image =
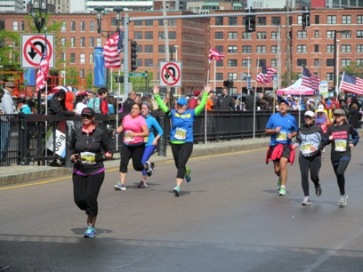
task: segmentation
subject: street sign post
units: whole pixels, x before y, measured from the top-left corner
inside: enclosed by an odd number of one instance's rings
[[[45,35],[37,34],[23,34],[21,37],[21,62],[22,68],[38,68],[39,66],[42,55],[46,46],[47,50],[47,53],[49,61],[49,67],[54,68],[54,34],[47,34],[45,39]]]

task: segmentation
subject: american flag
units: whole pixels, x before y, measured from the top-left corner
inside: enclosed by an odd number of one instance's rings
[[[121,52],[123,48],[123,44],[124,34],[121,30],[118,30],[118,31],[108,38],[105,44],[103,53],[105,61],[105,67],[110,68],[120,68],[121,64],[120,58],[119,55]]]
[[[304,86],[308,87],[312,89],[317,90],[319,89],[320,79],[319,77],[312,75],[308,69],[304,67],[303,68],[303,72],[302,81],[301,85]]]
[[[224,60],[222,59],[226,56],[225,55],[221,53],[216,50],[211,48],[209,52],[209,62],[211,62],[213,60],[219,61]]]
[[[271,67],[267,67],[264,65],[261,66],[262,70],[256,77],[256,81],[261,83],[264,84],[270,84],[272,83],[274,78],[274,74],[277,73],[276,69],[275,69]]]
[[[36,90],[38,91],[42,89],[46,86],[46,82],[48,77],[49,69],[49,56],[47,56],[47,39],[45,34],[45,48],[40,61],[39,67],[36,78]]]
[[[359,95],[363,95],[363,79],[360,78],[350,74],[344,73],[342,79],[340,87],[340,89],[345,90],[343,91],[354,93]]]

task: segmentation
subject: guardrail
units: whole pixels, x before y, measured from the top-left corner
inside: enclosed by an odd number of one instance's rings
[[[0,135],[1,139],[0,160],[1,165],[10,165],[15,164],[22,165],[35,164],[42,165],[51,164],[57,160],[61,161],[63,165],[67,167],[71,165],[69,159],[68,148],[72,129],[81,127],[82,123],[80,116],[68,117],[64,117],[49,115],[33,115],[16,114],[12,115],[0,115]],[[207,113],[207,118],[203,115],[197,116],[194,123],[194,143],[214,142],[235,139],[253,138],[253,132],[256,137],[261,137],[265,135],[264,132],[265,126],[272,112],[268,111],[257,111],[255,118],[255,133],[253,130],[253,120],[254,116],[252,111],[222,111]],[[125,115],[122,114],[117,115],[96,115],[96,122],[108,135],[113,144],[115,153],[120,150],[121,142],[119,136],[112,133]],[[170,120],[161,111],[156,111],[151,114],[157,118],[165,133],[159,143],[157,150],[159,156],[166,156],[166,149],[168,142],[170,130]],[[292,114],[298,119],[299,111],[293,111]]]

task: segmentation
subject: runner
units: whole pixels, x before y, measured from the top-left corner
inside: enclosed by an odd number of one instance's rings
[[[154,86],[153,90],[155,97],[160,109],[168,115],[171,119],[171,131],[170,133],[171,147],[176,168],[177,168],[176,185],[173,189],[175,196],[179,196],[181,191],[181,187],[184,177],[188,183],[191,181],[191,168],[185,167],[193,149],[193,125],[195,116],[199,115],[204,109],[210,88],[210,86],[205,87],[200,104],[194,109],[187,109],[187,100],[183,97],[178,99],[177,102],[176,109],[169,109],[162,100],[159,94],[159,86]]]
[[[291,144],[291,139],[297,135],[297,131],[298,129],[295,117],[288,113],[289,103],[285,99],[281,98],[279,101],[279,112],[271,115],[266,126],[265,131],[266,135],[271,135],[270,145],[268,150],[266,159],[266,163],[268,163],[270,159],[274,162],[274,168],[275,174],[279,177],[278,182],[278,190],[280,196],[286,196],[286,185],[288,172],[287,169],[287,163],[289,162],[292,164],[294,160],[295,154],[294,150]]]
[[[315,186],[315,192],[317,196],[320,196],[322,192],[321,187],[319,181],[319,173],[321,166],[321,153],[324,147],[323,138],[323,132],[321,127],[317,126],[314,119],[315,115],[313,111],[306,111],[304,115],[305,124],[300,127],[298,131],[296,142],[294,146],[295,148],[300,146],[300,150],[299,161],[301,176],[301,183],[304,195],[304,198],[302,204],[304,206],[309,206],[311,202],[309,195],[309,170],[311,179]]]
[[[149,133],[148,137],[145,137],[145,149],[142,158],[142,164],[144,164],[149,160],[153,153],[157,145],[157,143],[160,138],[163,134],[163,131],[161,127],[157,121],[154,117],[150,115],[151,107],[150,103],[144,102],[143,102],[141,106],[141,113],[143,117],[144,115],[149,132]],[[147,176],[150,176],[150,172],[149,174],[145,169],[142,172],[142,177],[140,182],[138,186],[140,188],[144,188],[148,187],[146,182]],[[155,132],[157,132],[157,134],[155,137]]]
[[[342,109],[336,109],[334,112],[334,118],[333,125],[329,127],[327,132],[328,138],[325,139],[326,144],[332,143],[331,152],[331,160],[334,171],[336,176],[339,189],[340,193],[338,204],[341,208],[345,207],[347,204],[348,195],[346,195],[345,188],[345,179],[344,174],[347,168],[351,158],[351,150],[359,141],[359,136],[357,132],[350,123],[349,125],[346,118],[346,112]]]

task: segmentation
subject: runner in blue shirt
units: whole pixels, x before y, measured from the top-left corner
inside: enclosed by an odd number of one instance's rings
[[[279,177],[278,184],[279,196],[286,196],[287,168],[287,164],[289,161],[292,163],[294,159],[295,152],[291,144],[291,139],[297,135],[298,128],[295,117],[288,113],[289,105],[288,101],[284,99],[279,99],[279,112],[271,115],[266,126],[265,131],[266,135],[271,135],[270,145],[267,156],[267,162],[270,158],[273,161],[275,174]]]
[[[177,102],[176,109],[169,109],[162,100],[159,94],[159,87],[154,85],[153,92],[154,90],[155,99],[160,109],[170,117],[171,121],[171,131],[170,135],[171,147],[176,168],[178,169],[176,179],[176,185],[173,189],[175,196],[179,196],[181,191],[180,187],[185,177],[187,182],[191,182],[191,168],[185,167],[193,149],[193,125],[195,116],[199,115],[204,109],[208,97],[208,93],[211,89],[210,85],[205,87],[200,104],[194,109],[187,109],[187,100],[183,97],[178,99]]]

